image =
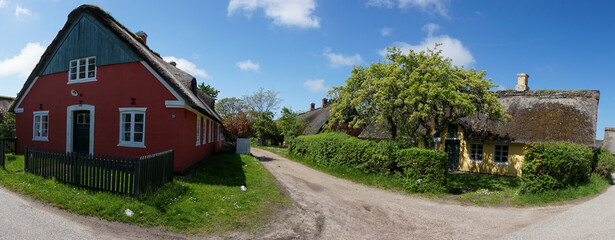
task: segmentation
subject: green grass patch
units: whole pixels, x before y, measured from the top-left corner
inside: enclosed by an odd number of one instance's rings
[[[589,181],[580,185],[561,190],[553,190],[538,194],[525,193],[520,195],[521,179],[516,177],[470,173],[449,173],[447,177],[446,191],[442,193],[416,193],[408,191],[404,188],[402,178],[396,175],[367,174],[357,169],[341,166],[323,167],[314,162],[293,154],[285,148],[274,146],[257,146],[257,148],[269,151],[331,175],[365,185],[431,198],[438,198],[453,199],[464,204],[483,205],[509,205],[514,206],[543,205],[578,199],[594,195],[600,193],[610,186],[608,180],[593,174]]]
[[[77,214],[98,217],[109,220],[137,224],[143,226],[160,226],[165,230],[191,234],[210,233],[221,233],[229,230],[250,232],[262,228],[279,206],[286,206],[290,203],[277,187],[275,178],[269,173],[257,159],[247,155],[217,154],[189,175],[178,177],[158,190],[143,195],[137,198],[83,189],[60,183],[52,179],[47,179],[31,174],[23,172],[23,156],[8,155],[6,170],[0,170],[0,184],[12,190]],[[131,209],[135,214],[130,218],[123,213],[127,209]],[[240,188],[244,184],[248,190],[244,192]]]

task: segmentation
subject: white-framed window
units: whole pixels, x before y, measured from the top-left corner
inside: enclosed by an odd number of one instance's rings
[[[69,79],[68,83],[74,83],[85,82],[96,81],[96,57],[94,56],[89,57],[71,60],[69,64]]]
[[[205,117],[203,117],[202,124],[202,143],[204,146],[207,142],[206,141],[207,122],[207,118]]]
[[[196,136],[196,146],[199,146],[201,142],[201,117],[197,115]]]
[[[481,163],[483,160],[483,144],[481,143],[470,143],[470,148],[469,152],[470,162],[476,162]]]
[[[135,147],[145,147],[144,143],[145,123],[145,114],[146,108],[119,108],[120,114],[120,127],[119,142],[118,146]]]
[[[37,112],[33,112],[33,140],[38,141],[48,141],[49,119],[49,111],[35,111]]]
[[[494,164],[498,164],[507,165],[508,163],[509,148],[508,145],[496,144],[494,147]]]
[[[210,143],[213,142],[213,121],[211,120],[209,121],[210,125],[209,137],[209,141]]]

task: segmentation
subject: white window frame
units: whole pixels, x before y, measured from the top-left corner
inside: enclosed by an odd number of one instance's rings
[[[131,147],[146,148],[145,144],[146,120],[146,108],[119,108],[119,119],[120,117],[119,126],[119,144],[116,146]],[[138,142],[134,141],[135,127],[135,114],[143,114],[143,132],[142,141]],[[123,116],[125,114],[131,114],[131,121],[130,132],[131,136],[130,141],[126,141],[122,139],[123,131],[122,131],[125,123]]]
[[[33,135],[33,141],[50,141],[48,140],[49,132],[49,111],[37,111],[33,112],[33,129],[32,127]],[[44,131],[43,130],[43,117],[47,117],[47,135],[45,136],[42,135]],[[38,116],[40,120],[39,120],[38,124],[36,120],[36,119]],[[37,124],[38,126],[38,131],[36,131],[37,129]]]
[[[507,144],[494,144],[493,159],[493,164],[500,165],[508,165],[509,163],[509,145]],[[504,152],[502,151],[497,151],[497,147],[500,146],[505,146],[506,148],[506,162],[502,161],[496,161],[497,157],[498,158],[498,152]],[[502,156],[499,157],[500,159]]]
[[[210,143],[213,142],[213,122],[211,119],[209,122],[210,127],[209,136],[209,141]]]
[[[205,117],[203,117],[202,124],[202,136],[201,141],[202,139],[202,143],[204,146],[207,142],[206,138],[207,134],[207,118]]]
[[[96,76],[97,75],[96,56],[90,56],[88,57],[81,58],[77,59],[74,59],[69,61],[68,82],[67,84],[70,84],[88,82],[97,81]],[[85,60],[85,73],[84,78],[80,78],[79,75],[79,69],[81,60]],[[94,59],[94,74],[93,78],[88,76],[89,71],[90,59]],[[76,72],[73,72],[72,64],[76,62],[75,70],[76,68]],[[75,75],[75,79],[71,79],[71,75],[74,73]]]
[[[482,143],[469,143],[468,150],[469,158],[469,162],[474,163],[483,163],[484,157],[484,144]],[[472,146],[480,146],[480,148],[481,154],[480,152],[481,159],[477,159],[473,158],[473,155]]]
[[[201,116],[197,115],[196,124],[197,122],[196,129],[196,146],[199,146],[201,143]]]

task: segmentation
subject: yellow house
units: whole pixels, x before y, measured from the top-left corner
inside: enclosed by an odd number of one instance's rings
[[[530,90],[527,86],[529,75],[521,72],[518,76],[518,83],[515,90],[497,91],[498,99],[510,116],[505,124],[488,120],[478,115],[470,116],[460,119],[459,124],[448,127],[456,131],[445,133],[442,146],[449,155],[449,167],[464,171],[515,176],[520,176],[524,153],[523,149],[528,143],[551,141],[567,141],[594,147],[598,107],[600,92],[595,90]]]

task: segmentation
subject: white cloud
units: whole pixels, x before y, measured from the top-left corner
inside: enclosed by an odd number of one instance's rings
[[[26,17],[32,16],[32,12],[28,9],[20,7],[22,6],[17,5],[15,11],[15,15],[18,19],[22,20],[25,16]]]
[[[431,36],[440,29],[440,26],[434,23],[429,23],[425,25],[424,25],[422,29],[422,30],[427,32],[429,37],[430,36]]]
[[[383,37],[386,36],[391,35],[391,34],[393,30],[394,29],[390,28],[385,27],[381,29],[380,32]]]
[[[448,10],[449,0],[367,0],[366,5],[370,6],[391,8],[395,6],[402,8],[417,8],[423,11],[431,14],[436,13],[448,18]]]
[[[6,0],[0,0],[0,8],[2,8],[6,6]]]
[[[273,24],[284,26],[294,26],[304,28],[316,28],[320,27],[320,19],[312,14],[316,6],[315,0],[231,0],[228,5],[227,12],[229,16],[238,11],[243,11],[249,19],[258,8],[263,9],[267,17],[273,19]]]
[[[257,71],[258,71],[260,67],[258,63],[254,63],[250,60],[245,60],[247,61],[237,62],[236,64],[241,70],[246,71],[250,70]]]
[[[330,62],[330,66],[334,67],[347,66],[352,66],[361,64],[363,61],[362,57],[358,54],[357,54],[350,56],[344,56],[341,54],[332,53],[330,49],[327,48],[323,54],[329,61]]]
[[[11,58],[0,61],[0,78],[12,75],[16,75],[23,78],[28,77],[40,59],[46,48],[39,43],[27,43],[27,45],[21,50],[19,54]]]
[[[194,76],[209,79],[211,78],[204,69],[200,69],[193,63],[185,59],[181,58],[177,58],[173,56],[166,56],[168,57],[163,57],[164,60],[168,62],[172,62],[170,61],[176,62],[176,67],[184,71],[185,71]]]
[[[324,80],[322,79],[315,79],[313,80],[308,80],[303,84],[306,89],[313,92],[326,91],[327,89],[328,88],[324,86]]]
[[[399,47],[404,54],[408,54],[410,49],[416,52],[434,48],[436,43],[441,43],[442,45],[438,46],[438,50],[442,50],[442,56],[450,58],[452,60],[452,64],[458,66],[467,66],[476,62],[469,50],[465,48],[460,40],[447,35],[433,36],[433,31],[439,27],[428,24],[423,27],[424,30],[428,31],[428,37],[423,40],[417,45],[412,45],[405,42],[396,42],[392,45]],[[385,48],[379,51],[380,55],[385,56],[387,52]]]

